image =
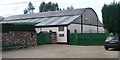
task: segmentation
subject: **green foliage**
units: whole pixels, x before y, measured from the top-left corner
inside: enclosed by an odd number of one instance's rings
[[[25,7],[24,14],[28,14],[28,12],[26,8]]]
[[[1,24],[0,25],[2,25],[2,32],[17,31],[35,31],[35,25],[34,24],[30,24],[18,23],[3,23]]]
[[[9,42],[5,42],[3,43],[2,44],[3,47],[8,47],[9,46]]]
[[[35,8],[31,2],[29,2],[27,9],[25,7],[24,14],[32,14],[34,9],[35,9]]]
[[[35,9],[32,3],[30,2],[29,2],[27,10],[29,11],[32,10],[33,11]]]
[[[0,21],[3,21],[4,19],[4,17],[0,16]]]
[[[58,4],[57,3],[47,2],[49,3],[42,2],[39,7],[39,12],[43,12],[50,11],[54,11],[59,10]]]
[[[67,10],[70,10],[75,8],[71,5],[70,7],[67,7]]]
[[[111,32],[114,32],[119,33],[120,31],[120,26],[119,28],[120,24],[119,21],[120,23],[120,4],[118,3],[114,3],[116,2],[112,3],[108,5],[104,4],[103,8],[102,9],[102,14],[104,27],[105,28]]]

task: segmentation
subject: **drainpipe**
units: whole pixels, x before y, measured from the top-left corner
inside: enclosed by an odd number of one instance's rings
[[[98,32],[98,18],[97,20],[97,34]]]
[[[83,33],[83,16],[81,14],[81,33]]]
[[[69,35],[70,31],[68,31],[68,26],[66,26],[67,28],[67,44],[69,44]]]

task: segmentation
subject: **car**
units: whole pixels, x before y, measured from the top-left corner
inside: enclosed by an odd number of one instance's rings
[[[118,36],[111,36],[107,37],[107,38],[104,43],[104,46],[105,50],[109,50],[109,48],[113,48],[117,49],[120,48],[120,41]]]

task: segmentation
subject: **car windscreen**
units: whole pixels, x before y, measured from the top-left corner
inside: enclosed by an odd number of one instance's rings
[[[105,40],[118,40],[118,36],[110,36]]]

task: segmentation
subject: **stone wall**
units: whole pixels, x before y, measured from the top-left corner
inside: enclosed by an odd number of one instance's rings
[[[30,46],[37,46],[37,33],[35,32],[31,32],[17,31],[11,31],[7,33],[2,33],[2,46],[4,43],[5,47],[7,45],[11,46],[9,45],[15,46],[19,46],[20,45],[29,47]]]

